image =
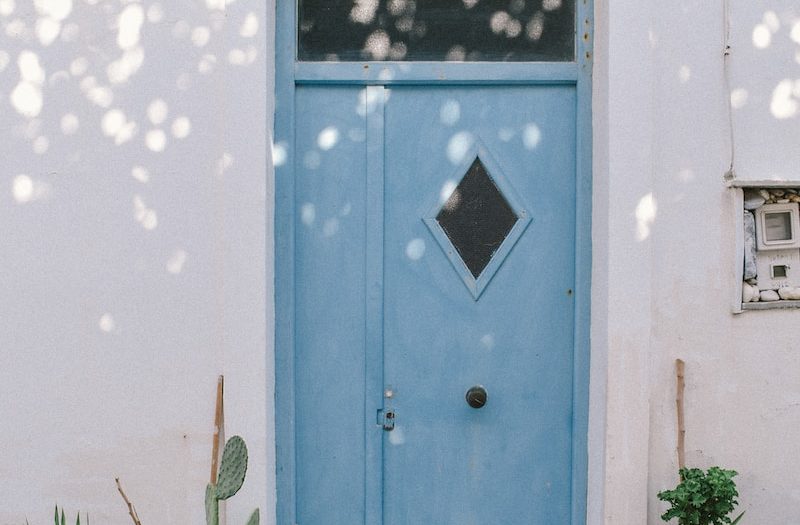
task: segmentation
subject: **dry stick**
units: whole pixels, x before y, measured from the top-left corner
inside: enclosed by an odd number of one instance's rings
[[[141,525],[138,515],[134,507],[124,492],[122,488],[120,483],[119,478],[115,478],[115,480],[118,490],[125,502],[128,508],[129,513],[135,525]]]
[[[677,445],[678,463],[679,469],[685,468],[685,435],[686,433],[684,417],[684,400],[685,378],[685,364],[683,360],[677,358],[676,363],[677,389],[677,394],[676,398],[678,427]]]
[[[213,437],[210,479],[210,483],[215,484],[217,480],[218,459],[219,453],[220,439],[224,417],[223,411],[224,409],[223,401],[224,385],[224,376],[220,375],[218,379],[216,395],[215,424]]]

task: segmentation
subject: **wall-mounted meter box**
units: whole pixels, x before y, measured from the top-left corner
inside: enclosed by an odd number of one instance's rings
[[[795,180],[732,180],[727,183],[732,190],[736,225],[735,240],[736,254],[736,274],[739,278],[735,291],[732,312],[737,314],[749,310],[800,309],[800,177]]]
[[[787,204],[766,204],[756,209],[756,222],[757,246],[759,251],[772,250],[779,250],[793,248],[800,248],[800,216],[797,202]]]
[[[757,249],[756,259],[758,276],[758,289],[763,290],[776,290],[782,287],[800,287],[800,209],[797,203],[782,203],[780,204],[765,204],[755,210],[755,218]]]

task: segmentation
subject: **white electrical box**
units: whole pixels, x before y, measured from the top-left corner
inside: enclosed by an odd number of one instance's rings
[[[758,208],[755,213],[757,241],[757,247],[758,251],[779,250],[794,248],[800,249],[800,220],[798,203],[790,203],[786,204],[766,204]]]
[[[777,290],[782,287],[800,287],[800,208],[797,203],[787,203],[785,204],[766,204],[755,210],[755,218],[757,249],[756,259],[758,288],[762,290]]]

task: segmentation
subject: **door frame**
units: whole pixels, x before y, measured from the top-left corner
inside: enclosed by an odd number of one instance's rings
[[[365,86],[422,85],[436,86],[451,85],[489,86],[494,85],[575,85],[577,98],[576,119],[575,306],[573,383],[572,525],[585,524],[587,519],[588,444],[592,244],[592,86],[594,14],[592,0],[576,0],[575,62],[541,63],[367,62],[295,62],[297,17],[296,0],[276,0],[275,89],[276,108],[273,135],[272,155],[275,169],[275,428],[276,450],[277,525],[296,525],[296,518],[294,362],[295,256],[294,155],[295,125],[294,93],[297,85],[358,85]],[[380,516],[382,509],[367,506],[367,517]]]

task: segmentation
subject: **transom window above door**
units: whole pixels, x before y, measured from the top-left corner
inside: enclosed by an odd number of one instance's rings
[[[304,61],[534,61],[572,61],[574,57],[575,35],[575,0],[299,0],[298,59]]]

